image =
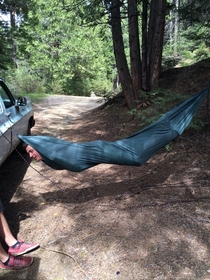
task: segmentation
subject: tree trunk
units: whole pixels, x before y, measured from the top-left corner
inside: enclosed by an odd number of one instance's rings
[[[146,91],[150,91],[151,88],[150,87],[148,70],[147,59],[148,55],[147,52],[148,52],[147,48],[148,42],[147,44],[148,38],[147,40],[148,35],[147,31],[148,13],[148,0],[143,0],[143,4],[142,21],[142,88]]]
[[[119,75],[123,93],[124,93],[127,104],[129,109],[131,110],[135,108],[136,106],[133,93],[131,77],[130,75],[124,49],[124,44],[122,35],[121,20],[120,8],[121,2],[120,0],[112,0],[112,5],[110,9],[111,15],[111,25],[113,42],[116,65]]]
[[[164,30],[165,22],[166,4],[166,0],[151,0],[150,14],[150,18],[148,32],[148,56],[149,78],[149,82],[152,88],[153,87],[158,86],[161,69],[162,56],[163,44]]]
[[[17,59],[16,54],[17,56],[17,50],[16,41],[13,35],[12,38],[12,59],[17,69]],[[13,30],[14,28],[15,30],[16,25],[15,18],[16,13],[15,15],[15,10],[11,10],[10,13],[10,24]]]
[[[174,56],[177,57],[178,51],[177,53],[178,41],[178,33],[179,25],[178,27],[179,23],[178,13],[179,5],[179,0],[176,0],[176,4],[175,19],[174,34]]]
[[[139,34],[138,19],[137,0],[128,0],[128,12],[129,32],[129,36],[130,56],[131,74],[132,80],[132,84],[135,101],[140,99],[140,91],[142,87],[141,85],[142,77],[142,68],[140,56],[140,51]]]

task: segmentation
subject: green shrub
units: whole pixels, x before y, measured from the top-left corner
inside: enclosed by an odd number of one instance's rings
[[[30,93],[44,93],[45,91],[44,80],[41,80],[35,72],[25,66],[20,65],[18,69],[12,69],[6,73],[6,81],[9,86],[11,90],[14,94],[19,96],[22,95],[26,95]]]

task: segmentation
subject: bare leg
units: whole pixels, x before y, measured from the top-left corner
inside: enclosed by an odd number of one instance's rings
[[[2,262],[6,262],[8,260],[9,256],[8,252],[7,254],[0,243],[0,261]]]
[[[21,243],[16,240],[12,234],[5,218],[2,210],[0,210],[0,236],[5,242],[9,247],[9,248],[8,252],[5,252],[5,251],[1,245],[0,246],[0,265],[1,269],[18,270],[29,266],[33,262],[33,258],[28,256],[18,256],[32,250],[33,249],[37,248],[39,245],[35,243],[33,244],[28,244],[23,242]],[[16,245],[17,241],[18,242],[17,246],[13,247],[11,246]],[[2,206],[0,200],[0,207]]]
[[[12,234],[10,230],[7,222],[4,216],[3,211],[0,211],[0,237],[5,241],[8,246],[10,246],[14,245],[17,241]],[[7,261],[8,257],[9,259],[9,255],[8,252],[7,254],[0,243],[0,260],[3,262]]]
[[[7,222],[4,216],[3,211],[0,211],[0,237],[5,241],[8,246],[13,246],[17,241],[12,234],[9,227]]]

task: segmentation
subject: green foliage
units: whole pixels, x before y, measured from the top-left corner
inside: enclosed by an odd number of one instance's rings
[[[7,70],[8,68],[13,66],[13,61],[11,55],[11,38],[10,38],[6,35],[9,34],[9,30],[8,26],[5,22],[1,21],[3,22],[0,21],[0,70]]]
[[[162,71],[164,71],[168,69],[174,68],[180,61],[181,60],[180,57],[176,56],[175,56],[169,52],[168,53],[166,48],[165,47],[165,51],[163,55],[162,62]]]
[[[20,65],[19,68],[14,71],[11,71],[7,72],[7,82],[10,88],[16,96],[25,95],[31,93],[44,93],[45,90],[44,85],[44,81],[39,78],[27,65]]]
[[[174,144],[172,143],[174,142],[171,142],[165,146],[165,149],[168,151],[166,152],[170,152],[169,153],[173,151]]]
[[[209,27],[210,24],[208,18],[209,20],[209,14],[210,4],[209,0],[195,0],[191,1],[182,1],[180,6],[179,7],[179,14],[180,18],[183,22],[185,26],[194,25],[199,24],[203,26]]]
[[[139,110],[135,109],[128,112],[131,116],[134,116],[139,119],[139,126],[138,130],[143,128],[155,122],[156,121],[167,112],[188,98],[189,98],[189,96],[184,94],[179,94],[166,90],[162,90],[158,88],[153,91],[147,94],[147,97],[145,101],[148,105],[146,108],[140,107],[140,109]],[[192,129],[198,131],[202,129],[206,124],[206,123],[202,118],[202,117],[197,114],[190,123],[187,129]],[[171,152],[173,149],[173,142],[172,142],[165,146],[165,147],[168,152]]]
[[[188,96],[187,96],[183,94],[179,94],[166,90],[161,90],[160,88],[156,88],[156,89],[148,93],[145,102],[148,106],[146,108],[142,109],[144,107],[140,107],[140,110],[137,111],[136,116],[139,118],[141,127],[145,127],[145,126],[149,125],[157,120],[168,111],[174,107],[178,104],[185,100]]]
[[[128,112],[129,115],[132,116],[136,116],[138,112],[138,109],[136,108],[134,109],[133,109],[129,111]]]
[[[188,98],[189,98],[189,96],[184,94],[179,94],[166,90],[162,90],[158,88],[153,91],[149,93],[148,94],[146,103],[150,105],[144,109],[143,110],[141,106],[139,110],[133,110],[128,113],[133,116],[134,114],[138,119],[139,117],[140,124],[140,128],[143,128],[153,123],[157,120],[163,115],[170,110]],[[197,114],[193,119],[189,125],[187,129],[192,129],[198,131],[202,129],[206,124],[206,123],[202,118],[202,117]],[[172,146],[171,145],[167,147],[168,152],[170,150]]]
[[[34,3],[36,8],[35,13],[29,13],[28,21],[24,23],[24,27],[33,39],[26,47],[25,57],[29,57],[30,66],[45,79],[47,85],[50,91],[67,94],[76,95],[88,95],[92,92],[99,95],[112,87],[112,49],[110,42],[110,36],[109,29],[104,25],[94,26],[96,27],[85,26],[85,10],[88,5],[77,4],[72,1],[60,2],[53,0],[46,2],[39,0]]]
[[[109,110],[113,105],[112,103],[111,105],[107,105],[105,106],[105,110]]]
[[[187,129],[192,129],[196,131],[199,131],[206,126],[207,122],[203,120],[200,116],[195,116],[189,125]]]
[[[56,94],[89,95],[93,92],[99,96],[112,96],[112,82],[115,75],[115,62],[110,28],[109,21],[111,2],[98,0],[82,1],[71,0],[61,1],[52,0],[46,1],[42,0],[14,1],[4,0],[1,5],[1,11],[10,11],[13,7],[17,15],[16,26],[11,27],[6,23],[0,20],[0,74],[3,78],[8,75],[6,69],[12,69],[15,61],[18,65],[17,72],[14,68],[11,72],[16,72],[17,82],[12,82],[24,93],[37,91]],[[166,19],[165,40],[162,65],[163,70],[177,66],[185,66],[209,57],[210,42],[208,12],[210,8],[208,0],[194,1],[167,1],[168,14]],[[129,63],[129,37],[126,17],[122,17],[122,23],[125,51]],[[12,56],[13,38],[17,42],[17,48],[16,59]],[[126,0],[121,7],[122,13],[127,13]],[[27,61],[27,66],[18,63],[18,61]],[[139,6],[139,11],[143,10],[141,0]]]
[[[166,19],[166,28],[165,43],[163,53],[163,62],[162,66],[163,70],[177,66],[185,66],[193,64],[201,60],[208,58],[210,55],[209,49],[210,45],[210,37],[209,28],[210,26],[208,18],[209,18],[208,14],[210,9],[210,2],[207,0],[202,0],[200,1],[169,1],[172,3],[169,7],[170,12]]]
[[[49,83],[45,92],[48,94],[53,94],[57,95],[64,94],[62,86],[56,81],[52,81],[50,84]]]
[[[182,66],[180,67],[191,65],[197,62],[205,59],[210,57],[210,52],[208,47],[204,41],[196,40],[187,36],[185,32],[181,32],[182,36],[180,36],[179,41],[179,43],[177,47],[177,54],[175,57],[173,52],[173,48],[171,48],[170,44],[165,44],[164,49],[162,64],[162,69],[165,70],[172,68],[176,66]]]
[[[32,103],[38,103],[44,98],[48,96],[47,94],[41,93],[30,93],[26,95],[31,99]]]
[[[194,50],[194,54],[195,62],[199,61],[204,60],[210,57],[210,52],[205,43],[203,42],[202,41],[196,50]]]

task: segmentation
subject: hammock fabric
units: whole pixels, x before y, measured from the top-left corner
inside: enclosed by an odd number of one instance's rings
[[[162,116],[159,120],[129,137],[121,140],[110,142],[99,140],[88,142],[84,142],[78,143],[65,141],[57,138],[46,136],[18,136],[22,141],[31,146],[41,155],[44,162],[51,167],[59,170],[64,169],[75,172],[79,172],[92,167],[101,163],[136,166],[140,166],[144,163],[159,150],[171,141],[180,135],[189,124],[201,102],[208,91],[209,87],[194,95]]]

